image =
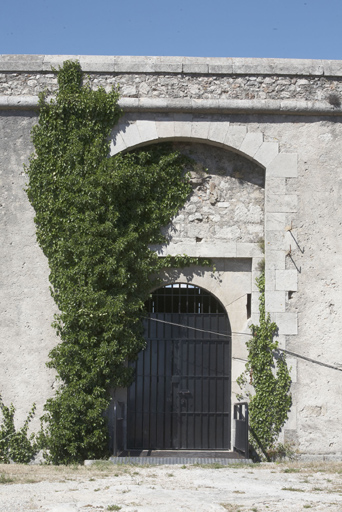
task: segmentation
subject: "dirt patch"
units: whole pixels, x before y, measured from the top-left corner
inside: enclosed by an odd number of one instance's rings
[[[182,511],[201,512],[215,511],[251,512],[296,512],[303,510],[339,512],[342,510],[342,463],[292,463],[288,464],[234,465],[226,467],[210,467],[203,465],[181,465],[155,466],[118,465],[102,462],[89,467],[81,466],[40,466],[0,465],[0,512],[27,511],[54,512],[88,512],[118,510],[125,512],[174,512]]]

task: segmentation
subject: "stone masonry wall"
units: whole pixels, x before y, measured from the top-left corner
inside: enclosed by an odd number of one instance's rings
[[[172,224],[166,231],[173,243],[190,241],[196,238],[198,242],[220,240],[253,243],[263,238],[264,204],[264,189],[265,175],[264,170],[249,160],[237,154],[203,144],[193,143],[173,143],[174,148],[195,160],[196,164],[195,171],[192,171],[191,182],[194,191],[188,201],[173,220]]]
[[[314,457],[342,457],[341,411],[338,406],[342,391],[341,369],[342,365],[342,322],[340,312],[342,305],[342,154],[341,150],[342,128],[342,61],[295,61],[264,59],[206,59],[131,57],[79,57],[93,87],[120,85],[122,95],[130,107],[111,138],[111,154],[166,140],[196,160],[197,168],[192,177],[193,195],[168,228],[173,250],[180,246],[196,255],[216,258],[217,275],[195,276],[198,286],[206,286],[213,293],[222,276],[222,296],[227,293],[228,314],[236,320],[236,331],[249,333],[244,298],[234,302],[242,293],[252,293],[252,322],[257,321],[258,295],[254,280],[262,256],[257,240],[264,235],[266,247],[266,307],[279,327],[279,346],[297,355],[288,356],[292,377],[293,407],[281,440],[294,443],[299,452]],[[35,241],[34,214],[26,198],[23,166],[32,150],[29,131],[37,119],[37,112],[25,108],[25,98],[35,98],[40,91],[56,91],[56,77],[49,71],[69,56],[0,56],[0,247],[1,267],[0,392],[6,402],[13,401],[17,408],[19,421],[23,420],[33,401],[37,401],[40,414],[46,398],[54,392],[54,374],[45,368],[48,353],[57,341],[51,325],[55,308],[48,289],[48,264]],[[233,381],[244,367],[246,336],[236,335],[233,341]],[[225,100],[234,100],[233,110],[219,111]],[[215,100],[214,108],[206,102],[200,116],[194,110],[208,100]],[[278,99],[291,105],[291,113],[282,111]],[[168,110],[170,101],[177,102],[177,112]],[[133,98],[150,99],[142,106]],[[272,112],[266,108],[268,99],[273,102]],[[192,279],[190,270],[185,279]]]
[[[115,74],[105,74],[89,73],[87,80],[92,88],[104,87],[107,91],[114,87],[118,87],[122,97],[133,98],[181,98],[204,99],[302,99],[309,101],[320,100],[329,101],[330,94],[342,94],[342,78],[326,77],[261,75],[247,76],[222,76],[218,75],[202,76],[195,74],[185,76],[181,74],[149,74],[145,73]],[[49,94],[55,93],[57,89],[57,80],[56,75],[49,73],[2,73],[0,77],[0,95],[36,95],[45,91]]]
[[[56,343],[56,335],[51,325],[56,308],[50,294],[48,278],[49,274],[49,267],[46,259],[36,242],[35,226],[33,221],[34,212],[29,203],[25,191],[26,177],[23,164],[27,162],[33,148],[30,138],[30,132],[37,119],[36,112],[0,112],[0,291],[0,393],[6,406],[13,402],[16,408],[16,421],[22,424],[34,401],[38,407],[37,416],[34,421],[34,427],[39,428],[39,415],[46,400],[53,392],[55,376],[53,371],[47,369],[45,365],[49,352]]]

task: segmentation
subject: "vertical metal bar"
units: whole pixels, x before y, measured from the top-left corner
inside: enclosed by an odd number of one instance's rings
[[[116,456],[117,456],[117,407],[116,403],[114,403],[113,412],[113,455]]]

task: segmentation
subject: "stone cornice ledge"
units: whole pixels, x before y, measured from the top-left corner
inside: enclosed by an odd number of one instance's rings
[[[119,103],[124,112],[137,112],[141,111],[152,112],[172,112],[200,114],[215,114],[236,113],[240,114],[255,113],[275,114],[284,113],[288,114],[313,115],[321,114],[328,115],[342,115],[342,107],[337,108],[331,105],[326,101],[265,100],[256,99],[252,100],[222,99],[198,99],[148,98],[121,98]]]
[[[26,96],[0,96],[0,109],[5,110],[9,109],[28,110],[34,110],[39,108],[38,103],[38,96]]]
[[[79,60],[83,71],[90,73],[115,73],[119,74],[132,73],[197,74],[256,75],[329,76],[342,76],[342,61],[336,60],[290,59],[258,58],[227,58],[152,56],[121,56],[53,55],[8,55],[2,54],[0,58],[0,72],[45,73],[51,72],[51,67],[57,68],[66,60]]]
[[[250,100],[222,99],[208,100],[200,99],[196,100],[192,99],[154,98],[121,98],[119,104],[124,112],[145,112],[207,114],[227,114],[232,113],[241,114],[256,113],[263,114],[326,115],[331,116],[342,115],[342,107],[335,107],[331,105],[326,101],[262,100]],[[0,96],[0,109],[3,110],[11,109],[16,110],[35,110],[39,108],[38,103],[38,97],[34,96]]]

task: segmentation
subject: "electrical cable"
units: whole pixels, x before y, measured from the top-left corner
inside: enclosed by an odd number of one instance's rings
[[[342,372],[342,368],[339,368],[335,366],[325,363],[315,360],[299,354],[283,349],[279,348],[277,350],[298,358],[302,359],[315,364]]]
[[[230,334],[218,333],[213,331],[209,331],[197,328],[171,322],[165,321],[158,319],[150,317],[149,320],[165,324],[177,326],[179,327],[197,331],[209,334],[212,334],[228,338],[232,338],[232,335],[241,335],[246,336],[253,337],[253,334],[249,333],[233,332]],[[280,348],[276,349],[294,357],[302,359],[315,364],[342,372],[342,369],[332,365],[318,361],[296,353]]]
[[[176,326],[184,328],[201,332],[205,333],[212,334],[219,336],[222,336],[228,338],[232,338],[232,335],[210,331],[205,330],[197,328],[171,322],[169,322],[154,318],[150,317],[149,320],[153,320],[153,321]],[[252,334],[248,333],[231,332],[234,334],[252,336]]]

